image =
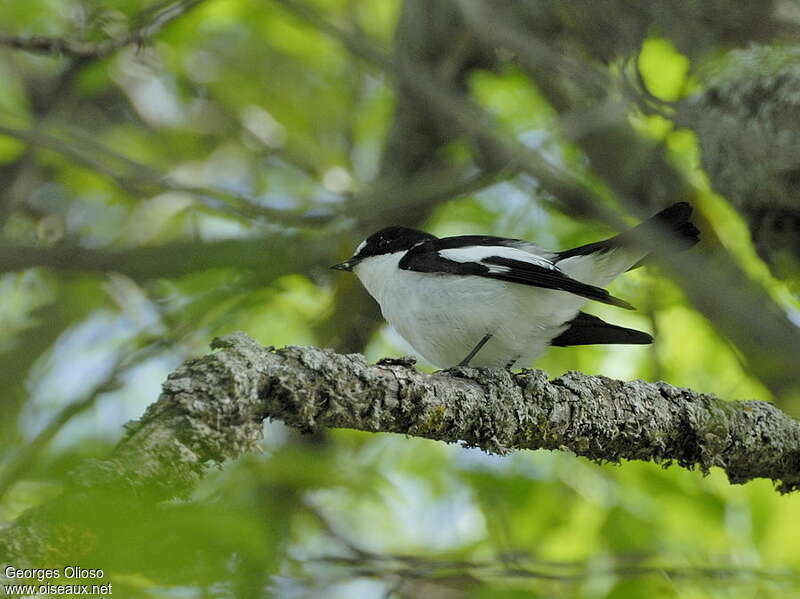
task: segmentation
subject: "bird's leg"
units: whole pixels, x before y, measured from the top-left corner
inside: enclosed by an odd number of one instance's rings
[[[492,333],[487,333],[478,343],[458,365],[460,367],[467,367],[472,359],[478,352],[491,338],[493,336]]]

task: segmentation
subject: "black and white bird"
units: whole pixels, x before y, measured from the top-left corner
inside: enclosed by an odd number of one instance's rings
[[[674,238],[671,247],[687,249],[699,241],[699,230],[689,221],[693,208],[687,203],[676,203],[631,230],[609,239],[559,252],[547,251],[523,240],[473,235],[439,238],[419,230],[397,226],[385,228],[367,238],[357,248],[353,257],[331,268],[354,272],[381,308],[383,316],[416,351],[432,364],[442,367],[459,365],[512,367],[518,363],[527,366],[548,347],[596,344],[649,344],[653,340],[650,334],[604,322],[601,318],[579,311],[588,300],[634,310],[631,305],[602,289],[622,273],[639,265],[647,254],[633,240],[657,231]]]

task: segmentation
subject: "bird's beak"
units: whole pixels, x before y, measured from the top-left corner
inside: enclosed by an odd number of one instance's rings
[[[330,266],[331,269],[346,271],[352,271],[354,266],[356,265],[357,261],[353,259],[350,259],[343,262]]]

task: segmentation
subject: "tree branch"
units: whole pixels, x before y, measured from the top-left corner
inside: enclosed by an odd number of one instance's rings
[[[428,375],[414,370],[411,359],[387,359],[369,366],[360,354],[345,355],[311,347],[265,348],[241,332],[215,340],[216,352],[186,363],[168,376],[161,395],[129,429],[110,459],[87,461],[69,476],[72,486],[56,501],[25,513],[16,524],[0,532],[0,561],[29,560],[54,547],[47,539],[93,495],[108,501],[158,501],[190,493],[209,467],[253,450],[261,439],[264,418],[276,419],[305,432],[326,428],[346,428],[375,432],[391,432],[477,447],[491,453],[504,454],[516,449],[566,449],[597,462],[648,460],[707,472],[713,465],[724,469],[732,483],[743,483],[756,478],[770,478],[783,494],[800,488],[800,424],[769,403],[756,401],[726,402],[715,397],[663,383],[625,382],[571,372],[551,381],[538,369],[512,373],[502,369],[456,369]]]
[[[233,239],[205,242],[186,241],[124,249],[90,249],[67,244],[50,247],[0,245],[0,273],[35,267],[42,267],[83,272],[118,272],[137,280],[181,276],[198,271],[213,268],[234,268],[255,270],[265,280],[295,272],[305,272],[316,267],[322,268],[335,260],[335,255],[328,241],[309,236],[275,234],[257,238]],[[296,251],[299,246],[303,248],[302,252]]]
[[[194,381],[200,374],[204,388],[210,389],[207,375],[225,363],[230,370],[227,376],[215,375],[216,392],[231,390],[218,385],[230,379],[247,380],[247,390],[256,391],[264,415],[305,431],[325,427],[401,433],[477,447],[500,455],[515,449],[568,449],[581,456],[601,462],[630,459],[678,462],[681,466],[706,471],[712,466],[723,467],[732,483],[743,483],[755,478],[771,478],[784,493],[800,486],[800,424],[768,403],[755,401],[727,402],[714,397],[663,383],[627,382],[572,372],[549,382],[542,371],[530,370],[514,373],[496,369],[458,369],[435,374],[419,373],[405,360],[386,360],[369,366],[359,354],[342,355],[321,349],[292,347],[271,351],[261,347],[241,332],[215,341],[224,350],[180,369],[170,380]],[[176,390],[168,381],[165,393],[156,405],[169,403]]]

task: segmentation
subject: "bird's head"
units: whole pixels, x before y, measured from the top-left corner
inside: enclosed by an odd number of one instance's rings
[[[425,241],[435,239],[435,236],[420,230],[399,226],[392,226],[380,230],[368,237],[358,245],[353,256],[343,262],[334,265],[329,268],[347,271],[351,271],[360,263],[371,258],[399,252],[404,252]]]

